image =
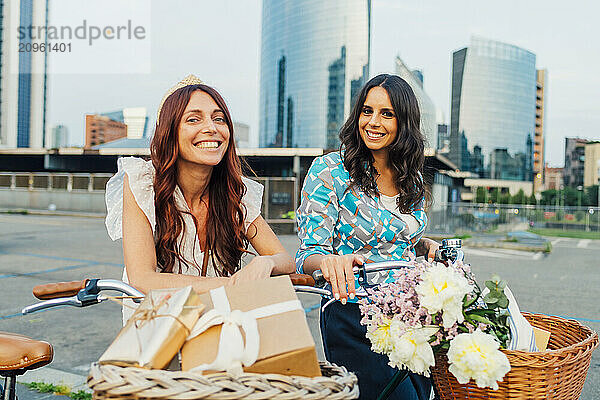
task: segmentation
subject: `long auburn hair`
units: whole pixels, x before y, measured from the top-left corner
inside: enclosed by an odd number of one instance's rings
[[[341,150],[345,150],[343,154],[343,162],[351,177],[351,185],[356,185],[367,194],[373,197],[379,195],[377,188],[376,179],[379,174],[374,165],[374,159],[372,154],[361,138],[359,131],[359,120],[368,92],[374,87],[380,86],[387,91],[397,120],[398,132],[395,140],[389,147],[389,161],[394,173],[394,184],[400,195],[397,201],[398,208],[402,213],[407,213],[420,204],[424,196],[428,197],[423,178],[425,139],[420,130],[420,112],[417,99],[408,83],[397,75],[381,74],[368,81],[360,91],[350,114],[340,131]]]
[[[206,224],[206,244],[218,276],[230,276],[240,268],[241,257],[246,251],[249,242],[244,233],[244,211],[241,202],[246,190],[242,180],[242,165],[236,151],[233,124],[230,113],[222,96],[214,89],[206,85],[198,84],[186,86],[177,90],[164,101],[154,136],[151,143],[151,159],[156,172],[154,177],[156,224],[156,247],[157,264],[161,272],[173,272],[175,261],[200,268],[193,260],[186,260],[178,242],[179,236],[186,227],[183,218],[182,212],[176,207],[174,196],[177,183],[177,160],[179,156],[178,137],[179,126],[185,109],[193,92],[200,90],[210,95],[224,113],[230,133],[228,147],[223,158],[213,169],[208,185],[209,200]]]

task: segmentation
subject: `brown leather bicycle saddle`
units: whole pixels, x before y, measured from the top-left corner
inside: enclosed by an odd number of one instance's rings
[[[47,342],[34,340],[22,335],[0,331],[0,371],[9,371],[23,369],[29,370],[38,368],[48,364],[53,360],[53,347]]]

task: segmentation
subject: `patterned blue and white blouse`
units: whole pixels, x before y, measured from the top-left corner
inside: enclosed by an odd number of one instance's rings
[[[400,212],[394,213],[385,208],[379,197],[371,197],[356,186],[349,188],[350,176],[343,164],[342,158],[339,152],[333,152],[315,159],[308,172],[302,190],[301,204],[297,212],[298,233],[301,244],[296,255],[296,271],[303,274],[303,261],[312,254],[362,254],[368,262],[375,262],[395,260],[404,260],[408,258],[407,252],[414,254],[414,245],[420,240],[427,223],[427,217],[421,204],[410,211],[420,226],[415,232],[409,232],[407,225],[400,217]]]

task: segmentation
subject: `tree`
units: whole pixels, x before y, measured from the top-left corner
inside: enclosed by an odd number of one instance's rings
[[[534,205],[538,204],[537,203],[537,200],[534,193],[532,193],[531,196],[529,196],[527,204]]]
[[[572,187],[566,187],[563,189],[563,193],[564,205],[567,206],[576,206],[578,205],[578,201],[580,194],[578,190],[576,188]]]
[[[551,189],[541,192],[542,195],[541,204],[546,205],[556,205],[556,199],[558,192],[558,191],[554,189]]]
[[[527,197],[526,197],[524,192],[523,189],[519,189],[519,190],[512,198],[512,204],[526,204],[527,200]]]
[[[507,192],[499,195],[498,202],[500,204],[510,204],[511,200],[511,196],[509,192]]]
[[[476,203],[485,203],[487,199],[487,192],[486,188],[482,187],[478,187],[476,193],[476,200],[475,198]]]
[[[598,193],[599,189],[599,185],[594,185],[585,188],[585,192],[584,199],[582,204],[583,204],[587,206],[597,207],[599,206]]]
[[[491,194],[490,192],[490,197],[491,203],[498,203],[499,195],[499,188],[493,188]]]

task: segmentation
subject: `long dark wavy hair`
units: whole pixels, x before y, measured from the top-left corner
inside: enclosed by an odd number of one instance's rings
[[[373,197],[379,195],[377,188],[376,179],[379,174],[374,165],[374,159],[372,154],[361,138],[359,131],[359,120],[368,92],[374,87],[380,86],[387,91],[397,120],[398,132],[396,139],[389,147],[389,162],[394,174],[395,185],[400,195],[397,202],[400,212],[407,213],[420,204],[424,196],[428,196],[423,179],[425,139],[420,130],[420,112],[417,99],[408,83],[397,75],[381,74],[368,81],[359,93],[349,116],[340,131],[341,151],[343,150],[343,162],[351,177],[351,185],[356,185],[367,194]]]
[[[245,193],[246,189],[242,181],[242,165],[236,151],[232,119],[224,100],[216,90],[206,85],[189,85],[177,90],[166,99],[162,107],[159,119],[151,145],[151,159],[156,172],[154,180],[156,221],[156,247],[157,264],[162,272],[173,272],[175,261],[200,268],[193,260],[186,260],[178,243],[178,236],[186,229],[181,211],[177,209],[174,198],[174,194],[177,183],[177,160],[179,156],[178,137],[179,126],[185,109],[193,92],[200,90],[211,96],[223,112],[230,132],[228,147],[222,160],[213,169],[208,186],[209,199],[206,226],[206,243],[218,276],[230,276],[239,269],[241,257],[246,251],[249,242],[244,233],[244,212],[241,200]]]

